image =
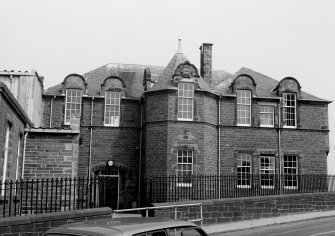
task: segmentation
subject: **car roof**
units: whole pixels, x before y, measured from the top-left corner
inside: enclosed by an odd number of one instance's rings
[[[86,221],[68,224],[57,227],[50,230],[46,233],[63,234],[67,233],[94,236],[109,236],[130,235],[137,234],[143,232],[152,231],[156,230],[169,228],[188,227],[196,227],[196,225],[189,222],[157,217],[127,217],[123,218],[106,218]]]

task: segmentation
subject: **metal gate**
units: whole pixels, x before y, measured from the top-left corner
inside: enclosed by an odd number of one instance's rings
[[[101,177],[99,178],[98,187],[98,203],[99,207],[109,207],[113,209],[118,209],[119,201],[119,172],[116,170],[112,170],[107,169],[103,170],[99,170],[95,172],[95,175]]]

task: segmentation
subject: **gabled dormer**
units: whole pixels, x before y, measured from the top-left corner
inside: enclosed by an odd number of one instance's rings
[[[104,126],[118,127],[120,126],[121,106],[121,99],[125,97],[126,97],[126,86],[124,82],[121,78],[114,76],[109,76],[111,77],[106,78],[101,86],[100,96],[104,96],[105,100],[104,109]]]
[[[298,101],[301,97],[301,87],[299,83],[295,78],[291,77],[286,77],[280,81],[276,87],[273,91],[277,94],[277,96],[281,97],[282,114],[282,118],[281,121],[283,125],[284,128],[296,128],[298,127],[297,123],[299,123],[298,114],[297,107],[298,109]]]
[[[70,125],[71,121],[72,118],[80,119],[81,115],[82,97],[83,95],[87,95],[87,84],[82,76],[77,74],[71,74],[66,77],[62,83],[62,94],[65,95],[65,103],[64,124],[66,125]]]
[[[232,94],[236,94],[237,99],[236,100],[236,124],[239,126],[251,126],[252,122],[252,97],[257,95],[256,94],[256,84],[253,78],[250,76],[246,74],[241,74],[234,79],[231,85],[231,92]]]

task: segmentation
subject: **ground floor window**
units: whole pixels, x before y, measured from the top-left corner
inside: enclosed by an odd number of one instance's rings
[[[274,156],[261,156],[260,159],[260,167],[261,187],[264,188],[272,188],[274,187],[274,183],[275,165],[275,161]]]
[[[237,156],[237,183],[238,187],[250,187],[251,177],[251,154],[242,153],[238,153]]]
[[[284,186],[286,188],[297,188],[298,186],[298,177],[297,179],[298,171],[298,159],[296,155],[284,155],[283,165],[284,169],[284,179],[285,177]]]
[[[191,186],[191,176],[193,173],[193,150],[178,150],[177,155],[177,169],[178,183],[179,181],[178,186],[188,187]]]

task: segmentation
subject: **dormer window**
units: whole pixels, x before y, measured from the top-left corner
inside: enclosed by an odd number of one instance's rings
[[[179,82],[178,85],[178,120],[192,121],[193,120],[193,116],[194,92],[194,83],[186,82]]]
[[[118,127],[120,123],[120,108],[121,92],[115,91],[106,91],[105,94],[105,126],[107,126]]]
[[[70,124],[71,117],[72,118],[80,118],[81,112],[81,104],[82,94],[82,90],[78,89],[66,89],[66,95],[65,114],[65,119],[64,123],[68,125]]]
[[[251,91],[249,90],[237,90],[237,125],[242,126],[250,126],[251,124]]]
[[[297,119],[296,112],[296,94],[294,93],[283,93],[283,120],[284,124],[283,127],[286,128],[296,128]]]

